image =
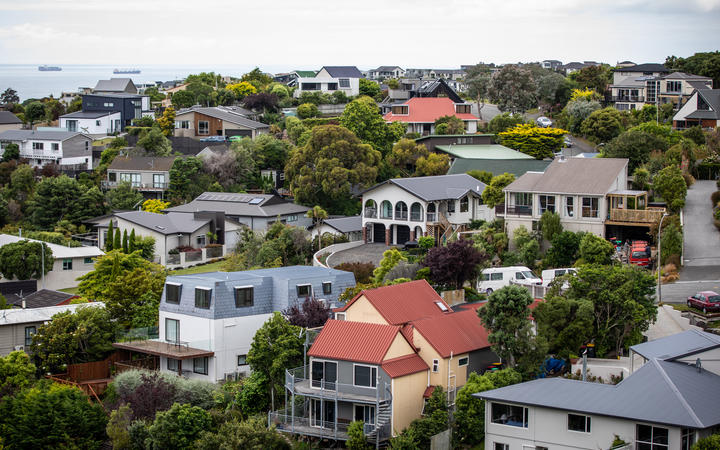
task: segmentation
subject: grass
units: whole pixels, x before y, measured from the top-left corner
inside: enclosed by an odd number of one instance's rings
[[[222,269],[223,259],[212,263],[190,267],[188,268],[175,270],[170,272],[170,275],[184,275],[202,273],[221,271]]]
[[[692,309],[685,304],[671,304],[672,308],[678,311],[685,312],[685,311],[689,311]]]
[[[69,288],[59,289],[59,291],[71,294],[79,294],[79,287],[72,287],[74,288]]]
[[[114,138],[115,137],[110,137],[99,140],[93,141],[93,146],[96,147],[102,146],[110,143]]]

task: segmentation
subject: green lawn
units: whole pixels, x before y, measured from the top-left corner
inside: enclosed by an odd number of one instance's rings
[[[184,269],[175,270],[170,272],[171,275],[183,275],[201,273],[213,272],[222,270],[222,263],[225,262],[221,260],[216,262],[203,265],[200,265]]]
[[[59,291],[68,293],[73,294],[78,294],[79,289],[78,287],[74,287],[72,288],[68,288],[60,289]]]

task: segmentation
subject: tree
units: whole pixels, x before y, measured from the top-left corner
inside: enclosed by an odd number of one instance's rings
[[[204,186],[199,182],[199,178],[203,165],[203,161],[196,157],[189,157],[187,158],[179,158],[174,161],[169,172],[170,177],[169,188],[169,196],[183,201],[189,201],[204,191]]]
[[[45,106],[43,103],[36,101],[32,102],[25,107],[24,114],[25,120],[29,122],[30,127],[32,128],[34,123],[43,119],[46,117],[47,113]]]
[[[351,188],[367,188],[375,181],[378,171],[377,167],[381,159],[381,154],[370,146],[362,143],[352,132],[342,127],[331,125],[313,127],[310,139],[304,147],[295,148],[285,168],[286,178],[290,180],[290,189],[298,202],[302,204],[320,205],[331,213],[351,212],[356,208],[351,199]]]
[[[284,382],[286,368],[299,367],[303,362],[303,349],[304,339],[301,335],[301,328],[290,324],[279,312],[275,312],[272,317],[265,322],[255,335],[247,355],[247,362],[253,371],[264,377],[266,385],[262,387],[264,392],[270,393],[270,398],[274,400],[274,395],[277,390],[281,390]]]
[[[240,81],[242,82],[227,85],[225,88],[233,92],[238,99],[242,99],[249,95],[257,93],[257,88],[247,81]]]
[[[605,66],[587,66],[572,74],[571,77],[582,89],[592,89],[601,95],[605,93],[606,89],[612,78],[612,73],[609,67]]]
[[[350,450],[370,450],[371,447],[368,444],[365,436],[364,429],[365,422],[357,420],[350,423],[348,427],[348,439],[346,442],[346,447]]]
[[[152,425],[148,428],[150,449],[163,449],[167,448],[180,449],[186,449],[195,448],[194,443],[202,431],[206,430],[211,428],[212,422],[210,414],[201,408],[187,404],[181,404],[175,403],[169,410],[158,412]]]
[[[82,194],[82,190],[76,179],[61,174],[61,176],[45,178],[37,185],[33,200],[32,213],[30,219],[32,223],[40,228],[46,229],[50,228],[56,223],[72,215],[78,213],[74,209],[78,200]]]
[[[427,156],[422,156],[417,159],[416,164],[416,170],[414,176],[430,176],[445,175],[449,169],[449,155],[436,153],[431,153]]]
[[[379,84],[367,79],[361,78],[359,81],[359,96],[366,96],[378,101],[383,99],[379,98],[382,94]]]
[[[555,152],[560,151],[564,145],[564,136],[568,131],[557,128],[544,128],[538,127],[532,124],[521,124],[498,134],[500,141],[503,145],[534,157],[537,159],[552,158]]]
[[[635,169],[648,162],[653,151],[659,151],[663,152],[668,149],[667,141],[653,134],[634,129],[630,129],[611,140],[602,150],[602,156],[609,158],[629,158],[628,171],[632,173]]]
[[[127,254],[129,249],[128,244],[128,238],[127,229],[125,229],[124,231],[123,229],[122,246],[122,251]]]
[[[101,406],[90,402],[87,396],[77,387],[43,381],[35,386],[24,390],[13,396],[6,397],[0,404],[0,434],[3,438],[3,444],[11,448],[62,448],[99,449],[105,440],[105,429],[107,418]]]
[[[488,339],[494,352],[512,367],[516,366],[520,372],[526,375],[534,373],[544,359],[547,343],[533,334],[530,318],[530,311],[529,307],[533,301],[528,290],[524,286],[510,285],[493,292],[489,297],[485,306],[478,309],[478,315],[488,332]]]
[[[38,279],[52,270],[54,262],[52,251],[47,244],[28,240],[21,240],[21,241],[10,243],[0,247],[0,272],[4,278],[11,280],[15,279],[19,280]],[[44,247],[44,275],[43,272],[43,264],[42,251]]]
[[[483,253],[474,247],[471,241],[467,240],[460,240],[443,247],[435,247],[430,249],[424,261],[422,262],[423,266],[430,268],[432,280],[438,283],[452,287],[455,289],[462,289],[465,281],[473,279],[477,276],[479,269],[478,265],[487,260],[487,255]]]
[[[290,324],[305,328],[313,328],[323,326],[330,317],[332,312],[329,306],[316,299],[307,297],[301,305],[295,304],[283,311],[283,314]]]
[[[179,109],[188,108],[192,107],[195,103],[195,95],[191,92],[187,90],[182,90],[176,92],[172,94],[171,101],[175,109]]]
[[[275,93],[269,93],[264,92],[248,95],[243,101],[243,106],[248,109],[265,112],[277,112],[279,99]],[[287,92],[285,89],[285,96],[287,96]]]
[[[545,266],[549,268],[560,267],[569,267],[573,265],[575,261],[579,256],[579,251],[581,235],[570,231],[563,231],[554,236],[551,242],[551,247],[547,250],[545,258]]]
[[[485,204],[492,208],[504,202],[505,196],[502,190],[515,180],[515,175],[508,172],[495,176],[485,188],[482,193],[482,199]]]
[[[120,450],[128,450],[132,449],[130,435],[128,429],[132,421],[132,411],[129,405],[126,404],[121,406],[117,409],[112,411],[106,427],[106,432],[109,438],[112,443],[113,449]]]
[[[105,197],[97,186],[92,186],[82,185],[78,183],[82,193],[73,205],[72,209],[67,216],[67,220],[74,224],[82,223],[92,218],[100,216],[105,214],[107,210],[106,208]]]
[[[349,130],[365,143],[372,145],[375,149],[380,151],[384,155],[390,151],[393,143],[401,138],[404,134],[405,127],[401,126],[399,129],[395,126],[387,124],[381,115],[378,106],[372,98],[366,96],[362,96],[347,104],[343,112],[340,117],[340,124]]]
[[[435,120],[435,134],[442,135],[446,135],[465,134],[465,124],[463,120],[453,115],[443,116]]]
[[[614,247],[610,242],[592,233],[585,233],[580,240],[579,249],[579,254],[584,263],[607,265],[611,263],[611,260],[614,253]]]
[[[563,111],[567,121],[567,126],[570,131],[576,134],[580,132],[583,121],[589,117],[594,112],[601,109],[602,107],[599,101],[593,100],[587,100],[583,98],[578,98],[568,102]]]
[[[35,174],[33,169],[28,164],[21,164],[10,174],[10,196],[18,202],[18,203],[23,204],[30,198],[36,187]]]
[[[394,267],[401,261],[405,261],[407,260],[397,248],[392,248],[383,252],[383,257],[380,262],[380,266],[373,270],[374,282],[379,285],[385,281],[385,277],[390,271]]]
[[[525,123],[522,114],[514,114],[507,112],[503,113],[498,115],[492,118],[488,124],[488,130],[490,133],[497,134],[499,133],[515,127],[518,125]]]
[[[720,51],[712,52],[698,52],[686,58],[673,56],[666,57],[665,66],[672,71],[678,71],[713,78],[713,86],[720,86]]]
[[[544,70],[534,78],[537,86],[537,94],[539,103],[543,106],[548,109],[555,107],[559,108],[566,104],[570,98],[572,84],[561,74],[547,70]]]
[[[5,162],[12,160],[18,160],[20,155],[19,150],[19,146],[14,143],[8,143],[5,147],[3,155],[2,161]]]
[[[684,180],[681,169],[676,166],[668,166],[659,171],[653,178],[652,182],[653,190],[656,194],[660,195],[667,205],[670,211],[674,212],[678,212],[684,207],[687,190],[687,185]]]
[[[56,314],[52,317],[52,321],[40,326],[33,338],[31,349],[37,367],[44,373],[58,373],[66,368],[68,364],[98,361],[105,358],[114,351],[112,344],[116,339],[119,328],[118,324],[112,320],[109,313],[104,307],[89,305],[78,308],[75,312],[67,311]]]
[[[302,119],[312,118],[319,116],[319,109],[315,104],[311,103],[303,103],[297,107],[297,115]]]
[[[272,76],[262,72],[257,66],[254,69],[247,73],[242,76],[241,80],[244,82],[249,82],[258,89],[265,89],[273,80]]]
[[[429,152],[424,144],[417,144],[414,140],[403,138],[394,144],[390,153],[386,156],[386,160],[389,165],[395,169],[396,173],[404,177],[410,177],[416,170],[416,164],[418,159],[422,157],[428,158]]]
[[[562,232],[563,230],[559,214],[549,210],[546,210],[542,215],[540,221],[540,229],[541,229],[543,238],[548,241],[552,241],[554,237]]]
[[[595,313],[593,303],[585,299],[574,299],[551,295],[547,297],[544,302],[539,303],[533,313],[538,329],[538,334],[546,339],[549,345],[549,352],[561,358],[569,358],[573,355],[578,355],[582,345],[591,341],[594,336],[593,330]],[[565,281],[557,279],[559,284]]]
[[[528,69],[515,65],[507,64],[500,71],[494,74],[490,82],[488,93],[490,100],[497,105],[501,111],[508,111],[514,113],[522,113],[529,109],[537,106],[536,87],[531,73]]]
[[[322,248],[322,244],[320,236],[322,222],[329,217],[327,213],[322,207],[316,205],[311,209],[306,212],[306,217],[311,218],[313,223],[313,226],[317,228],[318,232],[318,251]]]
[[[489,93],[489,88],[492,76],[490,68],[483,64],[478,64],[467,69],[466,72],[465,82],[468,87],[467,94],[476,99],[478,106],[480,118],[482,119],[482,110]]]
[[[536,262],[539,258],[540,246],[538,240],[533,237],[523,225],[522,225],[515,229],[513,236],[513,240],[516,248],[518,257],[523,264],[531,268],[535,266]]]
[[[158,127],[152,127],[149,131],[145,132],[138,141],[137,145],[145,150],[148,154],[156,156],[168,156],[172,154],[172,145],[165,135],[163,130]]]
[[[108,226],[108,230],[107,235],[105,239],[105,251],[108,252],[114,249],[114,227],[113,222],[114,221],[110,220]]]
[[[142,210],[148,212],[159,214],[162,214],[164,210],[170,206],[170,202],[166,202],[159,199],[148,199],[142,203]]]
[[[165,136],[170,136],[173,132],[175,125],[175,118],[176,114],[175,110],[172,106],[168,106],[165,110],[160,118],[157,119],[157,123],[160,129]]]
[[[620,135],[623,129],[621,113],[616,109],[612,107],[608,107],[603,109],[592,112],[582,123],[581,128],[581,132],[590,140],[596,143],[608,142]]]
[[[682,231],[676,223],[672,222],[663,228],[661,235],[661,264],[665,264],[670,260],[678,260],[682,253],[683,237]]]
[[[256,418],[243,421],[238,421],[234,420],[220,424],[216,433],[209,431],[202,431],[198,439],[194,444],[196,449],[201,450],[228,450],[237,449],[260,450],[290,450],[292,447],[286,438],[272,427],[268,429],[267,424],[261,420]]]
[[[121,236],[120,230],[118,228],[115,233],[114,235],[113,246],[114,249],[120,252],[122,251]]]
[[[27,353],[23,351],[13,351],[4,357],[0,357],[0,400],[5,396],[12,395],[18,391],[31,385],[35,380],[35,376],[36,366],[31,362]]]
[[[143,195],[132,187],[132,184],[128,181],[121,181],[114,189],[110,189],[106,194],[106,199],[110,210],[131,210],[136,208],[144,199]]]
[[[20,103],[20,99],[17,93],[14,89],[8,87],[0,96],[0,103],[7,104],[15,104]]]

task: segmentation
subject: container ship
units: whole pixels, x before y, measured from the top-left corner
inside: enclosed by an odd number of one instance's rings
[[[130,68],[126,69],[120,68],[115,68],[113,71],[114,74],[140,74],[142,70],[138,69]]]
[[[61,71],[62,69],[61,67],[57,66],[40,65],[42,66],[38,66],[38,70],[41,71]]]

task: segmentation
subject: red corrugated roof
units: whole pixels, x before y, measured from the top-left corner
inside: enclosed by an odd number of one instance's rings
[[[463,120],[472,121],[478,121],[480,118],[468,113],[455,113],[455,104],[450,98],[444,97],[413,97],[402,105],[408,105],[408,115],[395,115],[391,112],[384,115],[384,120],[388,122],[393,122],[397,121],[407,123],[433,123],[439,118],[445,116],[455,116]]]
[[[362,291],[354,298],[338,311],[346,311],[362,294],[366,297],[388,323],[394,325],[401,325],[422,318],[443,316],[449,314],[440,309],[436,303],[440,302],[450,312],[450,307],[425,280],[418,280],[409,282]]]
[[[386,325],[347,321],[328,320],[308,352],[309,356],[332,359],[380,364],[400,329],[399,326]]]
[[[475,309],[467,309],[439,317],[421,319],[412,323],[418,331],[442,357],[449,357],[451,352],[456,355],[490,347],[487,330],[483,327]]]
[[[423,371],[429,370],[428,365],[416,354],[412,354],[388,360],[382,363],[382,367],[391,378],[395,378]]]

